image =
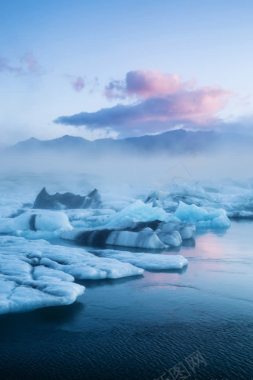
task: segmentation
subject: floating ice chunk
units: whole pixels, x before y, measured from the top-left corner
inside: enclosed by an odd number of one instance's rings
[[[114,258],[123,262],[131,263],[132,264],[143,269],[152,271],[165,270],[179,270],[188,265],[188,260],[180,255],[170,255],[151,253],[143,253],[137,252],[135,253],[123,251],[105,249],[107,250],[99,250],[93,251],[98,255],[103,257],[107,257]]]
[[[73,283],[74,277],[45,267],[37,266],[33,267],[33,260],[29,258],[29,249],[27,253],[21,252],[25,250],[23,245],[29,246],[28,242],[21,238],[13,238],[8,240],[5,238],[0,238],[0,285],[1,289],[0,298],[0,314],[12,312],[32,310],[37,308],[60,305],[67,305],[73,303],[84,291],[84,287],[80,285]]]
[[[70,192],[62,194],[58,193],[51,195],[46,191],[46,188],[43,188],[37,196],[35,200],[33,208],[38,209],[54,209],[59,210],[63,209],[86,208],[96,208],[100,207],[101,203],[101,198],[99,193],[97,189],[95,189],[86,196],[82,196],[71,193]]]
[[[10,284],[8,291],[1,295],[0,300],[0,314],[16,312],[22,312],[52,306],[68,305],[72,303],[83,293],[84,289],[82,286],[74,283],[68,283],[55,279],[50,282],[40,281],[35,281],[28,283],[21,284],[6,280],[4,281]]]
[[[35,219],[34,224],[35,230],[45,231],[66,230],[70,230],[73,228],[70,223],[66,214],[63,212],[45,211],[47,212],[33,214]]]
[[[47,279],[49,276],[50,280],[53,276],[54,279],[57,275],[57,278],[63,281],[67,281],[72,282],[74,281],[74,277],[69,274],[62,271],[41,265],[37,265],[39,266],[35,266],[33,270],[33,277],[36,281],[36,279],[43,280]],[[44,264],[42,259],[40,262],[40,264]]]
[[[73,282],[75,278],[78,280],[91,279],[95,280],[108,278],[113,279],[129,276],[141,275],[144,270],[129,263],[125,263],[112,258],[100,258],[80,248],[69,247],[53,245],[43,240],[30,241],[20,237],[8,236],[0,236],[0,314],[21,311],[26,311],[48,306],[67,305],[73,303],[84,291],[84,287]]]
[[[63,239],[74,241],[85,246],[101,247],[105,247],[109,245],[129,247],[133,248],[154,249],[163,249],[167,246],[162,242],[154,231],[150,228],[146,228],[141,231],[137,232],[122,230],[111,230],[101,229],[89,231],[85,230],[75,229],[71,231],[65,232],[60,235]]]
[[[188,224],[182,223],[179,219],[175,217],[173,221],[170,221],[166,223],[161,223],[156,231],[157,234],[161,241],[163,241],[163,242],[171,247],[179,247],[182,243],[183,240],[191,239],[194,237],[195,229],[196,231],[195,225]]]
[[[99,259],[95,256],[85,251],[85,256],[76,258],[77,257],[72,258],[66,257],[62,253],[61,255],[60,264],[56,259],[54,261],[48,258],[43,258],[41,261],[42,264],[54,269],[65,272],[72,275],[75,279],[82,280],[91,280],[110,279],[114,279],[131,276],[141,275],[144,272],[130,264],[123,264],[116,260],[108,259]],[[57,255],[58,259],[60,257]]]
[[[218,209],[199,207],[194,204],[190,205],[180,202],[175,214],[178,218],[184,222],[192,223],[196,223],[197,228],[214,228],[212,229],[221,228],[227,228],[230,226],[230,222],[227,216],[226,211],[222,209]]]
[[[196,230],[196,229],[195,225],[186,225],[179,229],[182,240],[186,240],[191,239],[194,237]]]
[[[109,209],[87,209],[85,210],[67,210],[65,211],[68,216],[71,223],[75,228],[97,228],[106,225],[109,221],[112,216],[116,213],[115,210]]]
[[[162,242],[169,246],[173,247],[177,247],[181,246],[182,242],[182,239],[180,234],[178,231],[174,231],[170,233],[162,232],[158,233],[158,236]]]
[[[113,231],[108,237],[105,244],[118,246],[131,247],[149,249],[163,249],[167,246],[162,242],[154,231],[150,228],[146,228],[140,232],[124,231]]]
[[[149,222],[157,220],[160,221],[166,221],[169,219],[169,215],[161,208],[157,207],[152,207],[152,204],[149,203],[147,204],[140,200],[138,200],[131,204],[120,211],[113,216],[112,217],[109,223],[107,223],[105,227],[110,229],[115,228],[120,229],[132,227],[134,223],[143,222]]]
[[[70,230],[73,228],[71,225],[67,216],[64,212],[58,211],[54,211],[34,210],[32,211],[28,211],[16,217],[12,218],[0,218],[0,233],[9,234],[19,234],[23,231],[57,231]]]

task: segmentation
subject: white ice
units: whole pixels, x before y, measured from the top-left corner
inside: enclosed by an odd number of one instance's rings
[[[113,231],[106,240],[106,244],[111,245],[117,246],[137,248],[150,249],[163,249],[167,246],[162,242],[154,231],[150,228],[146,228],[139,232],[125,231]]]
[[[112,230],[107,238],[104,243],[107,245],[118,246],[132,248],[149,249],[153,250],[166,248],[166,244],[163,243],[155,232],[150,228],[146,228],[138,232],[116,230]],[[79,241],[82,234],[87,232],[87,230],[79,229],[74,229],[71,231],[66,231],[60,234],[60,237],[65,240],[74,241]],[[93,236],[92,241],[93,239],[92,245],[94,246],[98,245],[95,238],[94,239],[93,231],[89,231]],[[89,245],[89,239],[87,239],[87,244],[83,243],[85,245]],[[95,230],[95,231],[99,232],[99,229]]]
[[[228,218],[225,210],[221,209],[208,208],[196,206],[195,204],[189,205],[184,203],[180,201],[177,209],[174,215],[179,218],[181,221],[196,224],[197,228],[210,228],[214,229],[227,228],[230,226],[230,222]]]
[[[40,262],[42,253],[36,250],[30,246],[28,241],[22,238],[10,237],[0,237],[0,314],[31,310],[43,307],[64,305],[68,305],[72,303],[84,292],[85,288],[73,282],[74,278],[71,275],[42,266]],[[36,242],[36,246],[41,245]]]
[[[69,221],[68,217],[65,213],[61,211],[39,210],[29,210],[16,217],[10,218],[11,217],[0,218],[0,234],[11,234],[33,238],[50,237],[49,233],[53,233],[50,235],[55,236],[61,233],[59,232],[72,230],[73,228]],[[34,232],[31,228],[30,222],[33,215],[34,217],[34,227],[33,225]]]
[[[132,227],[133,223],[144,222],[150,222],[155,220],[164,221],[168,221],[170,217],[166,211],[159,207],[152,207],[152,204],[149,203],[147,204],[140,200],[135,201],[135,202],[124,208],[111,217],[109,222],[106,224],[106,228],[125,228]]]
[[[85,280],[90,279],[94,280],[107,278],[114,279],[129,276],[141,275],[143,270],[128,263],[123,263],[115,259],[107,258],[100,258],[80,248],[53,245],[43,240],[34,240],[30,241],[21,237],[7,236],[0,236],[0,314],[22,311],[32,310],[38,308],[52,306],[67,305],[72,303],[83,293],[85,288],[81,285],[74,283],[73,280]]]
[[[136,252],[134,253],[126,251],[112,250],[107,249],[105,250],[99,250],[93,251],[100,256],[114,258],[123,262],[127,262],[132,264],[136,266],[150,271],[169,270],[179,270],[183,268],[188,265],[188,260],[184,257],[180,255],[165,254],[147,253]]]

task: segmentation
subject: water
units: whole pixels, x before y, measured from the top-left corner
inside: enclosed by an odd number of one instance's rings
[[[1,379],[133,379],[153,379],[157,378],[178,379],[249,379],[253,378],[253,228],[253,222],[234,223],[225,234],[218,235],[211,233],[198,236],[195,247],[183,247],[181,253],[189,259],[189,268],[183,273],[145,273],[144,277],[113,281],[86,282],[87,292],[74,305],[67,307],[46,309],[24,314],[2,316],[0,324],[0,367]],[[180,370],[176,376],[176,365]]]

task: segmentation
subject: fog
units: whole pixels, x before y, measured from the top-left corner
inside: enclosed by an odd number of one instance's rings
[[[8,177],[17,177],[21,181],[28,175],[41,179],[41,185],[48,186],[55,182],[64,183],[64,188],[70,191],[74,191],[81,179],[91,187],[95,186],[99,188],[111,188],[119,192],[124,189],[135,191],[147,188],[158,190],[163,189],[172,182],[187,182],[208,181],[219,182],[225,179],[238,180],[244,180],[253,177],[253,153],[249,151],[238,150],[232,153],[227,150],[204,153],[172,155],[164,154],[139,154],[134,153],[110,154],[105,154],[98,156],[94,156],[75,154],[50,153],[44,154],[0,154],[0,174],[2,179]]]

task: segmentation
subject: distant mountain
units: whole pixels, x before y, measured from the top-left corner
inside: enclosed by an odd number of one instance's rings
[[[212,131],[188,131],[181,129],[167,132],[157,135],[150,135],[121,139],[103,139],[92,141],[87,140],[83,138],[66,135],[59,138],[48,140],[40,140],[33,138],[20,142],[13,146],[6,149],[8,153],[22,154],[41,153],[61,153],[99,155],[114,153],[140,153],[147,154],[156,153],[183,154],[188,154],[217,149],[224,149],[228,148],[233,150],[239,148],[246,149],[253,148],[253,137],[238,134],[228,133],[220,133]]]
[[[13,146],[8,149],[10,149],[17,152],[39,150],[62,150],[66,150],[80,148],[82,149],[85,145],[89,145],[90,141],[84,139],[80,137],[77,137],[66,135],[59,138],[48,140],[40,140],[35,138],[31,138],[27,140],[20,142]]]

